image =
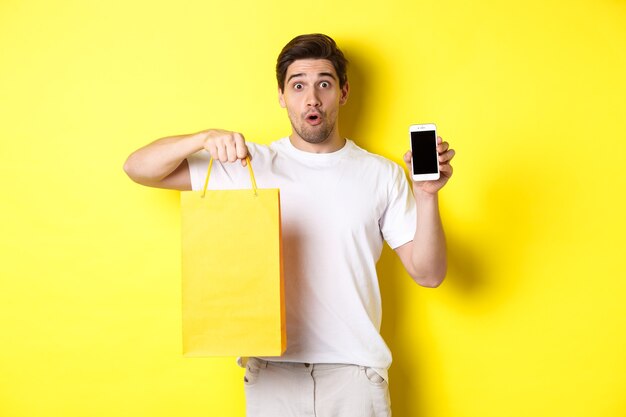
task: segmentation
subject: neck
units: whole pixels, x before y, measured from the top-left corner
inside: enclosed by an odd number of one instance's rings
[[[331,153],[339,150],[343,148],[346,142],[346,141],[339,133],[338,126],[335,126],[330,136],[322,142],[318,143],[311,143],[304,140],[294,130],[289,137],[291,144],[296,148],[303,151],[313,153]]]

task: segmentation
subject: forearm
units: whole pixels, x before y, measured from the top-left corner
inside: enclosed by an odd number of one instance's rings
[[[413,241],[399,247],[396,250],[409,274],[420,286],[435,287],[441,284],[447,272],[446,242],[439,211],[438,198],[438,193],[448,181],[452,175],[452,167],[450,163],[455,154],[454,150],[449,148],[449,144],[443,141],[441,137],[437,137],[437,148],[440,176],[437,180],[421,181],[413,181],[412,186],[417,208],[417,225]],[[410,173],[412,168],[412,151],[407,151],[403,158]]]
[[[174,171],[187,157],[200,150],[203,149],[206,132],[193,133],[195,134],[166,137],[155,141],[139,149],[131,154],[126,161],[123,168],[130,178],[139,183],[147,184],[157,182],[162,180]]]
[[[436,287],[442,282],[446,274],[447,268],[446,245],[445,236],[439,211],[438,198],[437,193],[433,194],[426,193],[414,190],[417,208],[417,224],[411,252],[412,276],[419,283],[427,286]]]

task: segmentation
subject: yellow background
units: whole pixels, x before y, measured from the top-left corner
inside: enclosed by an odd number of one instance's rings
[[[267,143],[290,132],[287,116],[277,103],[274,64],[280,48],[296,34],[320,31],[335,37],[351,61],[352,94],[343,116],[344,133],[365,148],[398,161],[408,145],[408,124],[433,121],[457,151],[454,177],[440,197],[449,243],[449,272],[446,282],[436,290],[417,287],[403,271],[393,252],[385,251],[381,263],[384,311],[383,332],[396,358],[390,372],[394,416],[463,417],[581,416],[616,417],[626,416],[626,283],[624,202],[626,158],[626,4],[623,0],[498,2],[494,1],[316,2],[199,1],[83,1],[3,0],[0,5],[0,171],[3,182],[0,224],[0,415],[4,417],[79,416],[243,416],[242,372],[232,359],[185,359],[181,356],[179,223],[178,192],[142,188],[126,178],[121,166],[129,152],[159,137],[217,127],[244,132],[248,140]]]

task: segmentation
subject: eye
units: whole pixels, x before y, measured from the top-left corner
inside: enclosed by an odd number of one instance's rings
[[[330,83],[327,81],[323,81],[320,83],[320,87],[325,88],[326,88],[330,87]]]
[[[304,88],[303,84],[301,83],[295,83],[293,86],[294,89],[296,90],[300,90]]]

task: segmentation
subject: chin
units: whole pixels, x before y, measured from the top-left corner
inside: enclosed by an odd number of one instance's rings
[[[323,143],[329,139],[332,135],[333,129],[329,129],[322,125],[313,127],[317,131],[309,131],[308,127],[306,127],[297,132],[302,139],[308,143],[315,144]]]

